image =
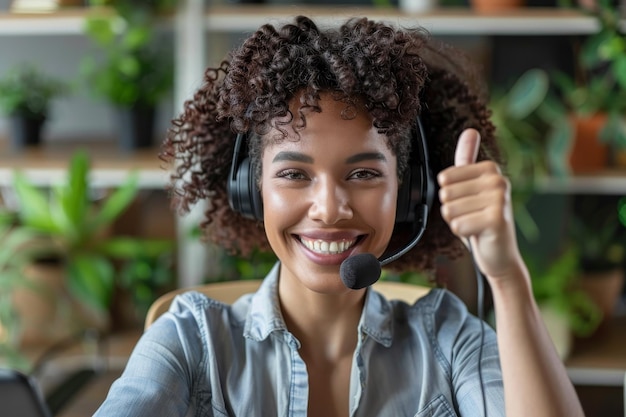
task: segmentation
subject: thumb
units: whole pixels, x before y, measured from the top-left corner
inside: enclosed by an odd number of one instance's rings
[[[471,164],[475,162],[477,157],[480,145],[480,133],[475,129],[470,128],[464,130],[459,137],[455,153],[455,166],[459,166]]]

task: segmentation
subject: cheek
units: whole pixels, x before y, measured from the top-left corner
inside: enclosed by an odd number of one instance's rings
[[[270,183],[266,183],[261,192],[261,196],[263,203],[263,212],[266,231],[269,227],[285,226],[291,224],[299,218],[302,214],[301,206],[303,199],[283,190],[279,190],[273,189]]]
[[[376,202],[372,202],[372,207],[378,207],[380,218],[382,222],[381,226],[383,227],[385,236],[387,238],[391,236],[395,223],[395,219],[397,207],[397,188],[391,186],[390,189],[385,193],[383,197]]]

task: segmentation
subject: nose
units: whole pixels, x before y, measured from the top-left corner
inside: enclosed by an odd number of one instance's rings
[[[324,180],[319,180],[312,189],[311,203],[309,210],[309,217],[314,220],[320,221],[330,225],[334,224],[341,220],[351,219],[354,214],[350,205],[350,194],[346,188],[332,180],[326,179]]]

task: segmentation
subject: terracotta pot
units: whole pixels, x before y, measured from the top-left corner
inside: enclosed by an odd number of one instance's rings
[[[96,328],[101,331],[107,330],[108,322],[106,315],[88,309],[81,305],[69,294],[66,283],[66,272],[62,263],[36,263],[26,268],[25,273],[27,284],[15,290],[13,294],[13,303],[20,322],[20,346],[42,348],[59,342],[87,328]]]
[[[607,114],[599,113],[589,117],[573,116],[570,119],[575,130],[574,141],[571,148],[569,158],[569,163],[571,171],[575,174],[591,173],[606,169],[608,161],[608,146],[600,141],[599,134],[607,119]]]
[[[617,169],[623,170],[626,169],[626,150],[616,150],[612,152],[614,152],[613,159],[613,167]]]
[[[580,277],[580,287],[599,308],[602,313],[604,322],[613,316],[615,309],[621,295],[625,280],[624,271],[620,268],[616,268],[608,271],[598,272],[592,272],[586,273]]]
[[[480,13],[485,13],[500,12],[525,6],[525,0],[470,0],[470,4],[474,10]]]

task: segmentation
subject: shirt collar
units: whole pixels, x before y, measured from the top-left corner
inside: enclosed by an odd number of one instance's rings
[[[280,268],[280,262],[277,262],[265,278],[257,291],[252,297],[251,304],[244,331],[244,336],[260,342],[265,339],[274,331],[288,331],[283,319],[278,298],[278,279]],[[359,333],[366,334],[385,347],[391,346],[393,335],[393,313],[391,303],[379,293],[371,288],[367,289],[364,307],[359,324]]]
[[[393,337],[393,313],[392,304],[384,297],[370,286],[367,290],[363,312],[359,324],[359,334],[366,334],[379,343],[386,347],[391,346]]]
[[[256,293],[252,296],[250,309],[246,321],[244,331],[244,336],[260,342],[265,339],[274,331],[287,331],[280,309],[280,305],[278,299],[278,279],[280,268],[280,262],[277,262],[265,278]]]

